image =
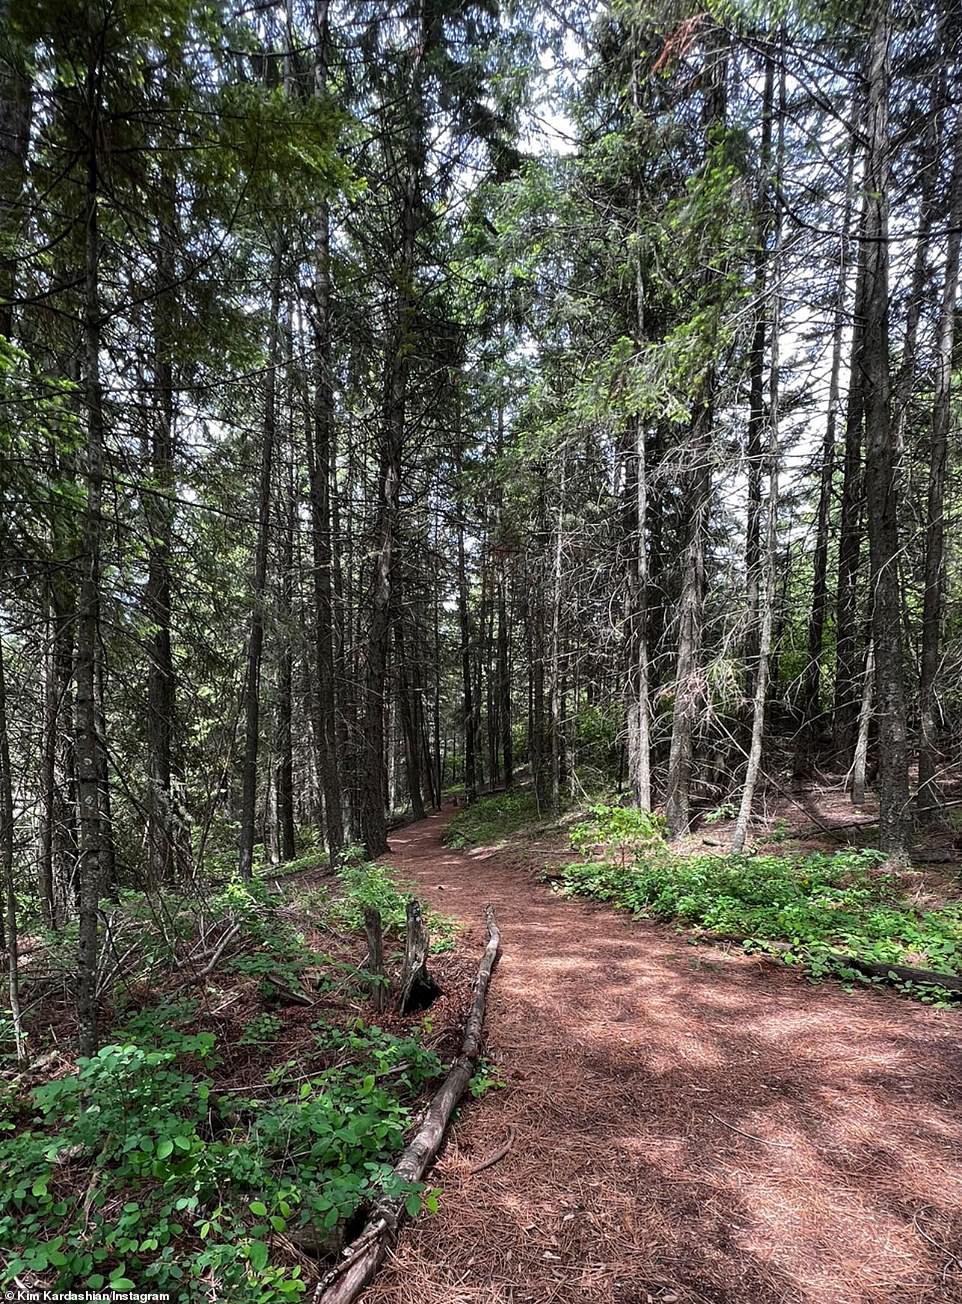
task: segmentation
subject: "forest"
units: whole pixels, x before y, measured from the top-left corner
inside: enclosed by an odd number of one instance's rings
[[[961,1071],[952,1028],[962,983],[962,491],[959,286],[962,237],[962,3],[940,0],[0,0],[0,922],[7,980],[0,1002],[0,1283],[16,1300],[44,1290],[184,1301],[348,1303],[517,1304],[933,1304],[962,1297]],[[552,1167],[550,1137],[581,1163],[581,1179]],[[706,1108],[679,1122],[676,1093]]]

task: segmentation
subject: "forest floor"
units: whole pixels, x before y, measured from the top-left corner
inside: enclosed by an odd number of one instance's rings
[[[692,946],[675,929],[553,894],[537,874],[564,853],[551,837],[504,847],[456,851],[442,845],[448,810],[392,834],[389,861],[435,908],[464,921],[480,951],[482,908],[493,902],[503,935],[503,953],[488,1002],[487,1053],[505,1086],[464,1107],[431,1178],[441,1191],[441,1211],[406,1228],[394,1256],[366,1298],[373,1304],[789,1304],[943,1304],[962,1300],[962,1051],[957,1013],[922,1006],[884,991],[813,983],[781,965],[735,948]],[[511,1141],[507,1153],[483,1172],[471,1171]]]

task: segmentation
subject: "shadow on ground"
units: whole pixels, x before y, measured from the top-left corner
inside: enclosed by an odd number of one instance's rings
[[[441,1213],[407,1229],[392,1263],[367,1296],[373,1304],[448,1304],[567,1301],[576,1304],[814,1304],[943,1304],[962,1299],[962,1055],[958,1014],[930,1010],[886,993],[813,984],[770,961],[687,944],[683,934],[553,895],[504,855],[453,853],[439,843],[446,816],[435,816],[394,836],[389,859],[439,908],[477,925],[488,900],[497,908],[505,944],[486,1023],[488,1047],[507,1085],[466,1108],[434,1174],[442,1193]],[[483,1173],[468,1170],[501,1146],[510,1127],[515,1137],[506,1157]]]

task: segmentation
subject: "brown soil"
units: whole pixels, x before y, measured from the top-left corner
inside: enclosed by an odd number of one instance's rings
[[[509,853],[483,848],[461,854],[441,846],[445,812],[394,834],[390,860],[437,908],[469,922],[480,948],[482,907],[496,905],[505,949],[494,980],[486,1025],[488,1052],[508,1085],[465,1107],[434,1172],[442,1210],[406,1228],[395,1255],[367,1296],[371,1304],[650,1304],[941,1304],[962,1299],[962,1056],[958,1015],[916,1005],[887,993],[811,984],[784,967],[717,948],[690,947],[682,934],[554,895]],[[513,1129],[510,1151],[486,1172],[469,1171],[500,1148]]]

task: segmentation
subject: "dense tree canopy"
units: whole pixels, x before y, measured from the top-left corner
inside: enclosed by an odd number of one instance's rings
[[[2,493],[0,792],[11,956],[19,917],[61,927],[78,918],[81,1040],[94,1047],[101,901],[114,894],[292,858],[307,844],[382,852],[391,818],[530,776],[541,808],[612,783],[683,835],[707,808],[736,810],[735,848],[745,845],[758,795],[819,772],[879,794],[881,847],[904,856],[918,824],[940,819],[960,726],[957,405],[953,389],[962,192],[957,6],[639,2],[586,5],[399,3],[225,6],[161,0],[69,6],[6,1],[0,57]]]
[[[900,895],[919,841],[951,851],[962,738],[962,584],[958,296],[962,237],[962,8],[952,0],[265,0],[0,0],[0,872],[7,993],[0,1008],[0,1201],[0,1286],[164,1289],[170,1299],[276,1304],[342,1272],[341,1248],[374,1209],[381,1223],[360,1247],[376,1262],[402,1216],[434,1201],[421,1179],[480,1056],[484,994],[499,950],[495,919],[468,1015],[452,997],[430,1046],[418,1012],[435,995],[424,916],[442,951],[456,926],[402,893],[380,862],[391,830],[458,801],[448,841],[478,842],[526,809],[547,827],[581,809],[571,840],[582,861],[556,871],[554,885],[797,960],[813,974],[900,981],[945,1004],[962,990],[962,906]],[[873,847],[757,853],[772,803],[810,815],[815,793],[829,791]],[[454,1056],[432,1142],[391,1167],[449,1050]],[[886,1169],[881,1196],[957,1271],[947,1232],[918,1228],[922,1184],[897,1198]],[[523,942],[541,974],[584,963],[543,953],[568,932],[539,923]],[[608,963],[607,915],[587,928],[593,973]],[[620,1063],[576,1044],[592,1084]],[[947,1143],[934,1098],[925,1097],[930,1152]],[[314,875],[292,906],[280,870]],[[482,856],[454,862],[464,883],[486,872]],[[901,1283],[916,1269],[893,1233]],[[721,1038],[695,1062],[722,1066]],[[715,1118],[743,1141],[772,1141]],[[235,989],[207,985],[219,965]]]

